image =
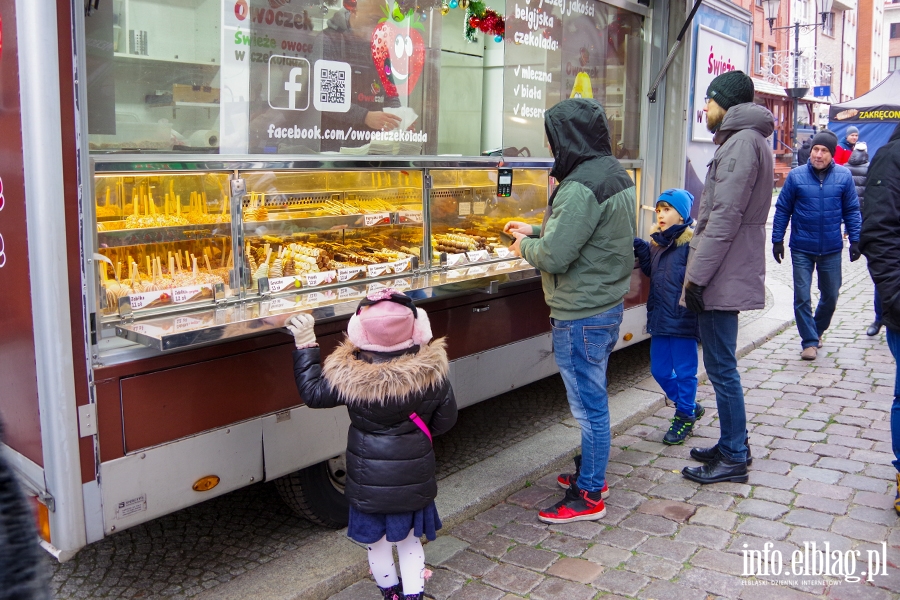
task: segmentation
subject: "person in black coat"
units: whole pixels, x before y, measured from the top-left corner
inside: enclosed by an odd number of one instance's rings
[[[286,325],[295,336],[294,373],[301,399],[311,408],[347,407],[351,422],[348,435],[346,496],[350,505],[348,537],[367,545],[372,573],[385,599],[421,599],[424,589],[424,555],[419,538],[423,535],[432,541],[441,527],[434,500],[437,493],[432,436],[447,432],[457,421],[457,405],[448,377],[449,367],[444,338],[431,342],[432,333],[426,312],[415,307],[410,297],[389,288],[365,297],[348,324],[347,340],[321,363],[310,314],[293,316]],[[397,543],[402,579],[402,591],[393,561],[392,544]]]
[[[888,143],[877,151],[869,167],[863,212],[863,222],[859,249],[867,257],[869,270],[880,298],[882,321],[887,330],[887,342],[896,362],[900,360],[900,234],[900,159],[900,124],[895,129]],[[900,370],[895,377],[895,388],[890,421],[891,425],[892,447],[895,457],[893,465],[897,470],[897,490],[894,505],[895,510],[900,514]]]
[[[864,201],[868,170],[870,165],[867,149],[867,143],[860,141],[855,145],[850,157],[845,166],[850,170],[855,185],[860,206],[861,215]],[[881,319],[881,305],[879,294],[876,286],[874,293],[874,321],[867,327],[866,332],[868,336],[876,336],[880,331],[882,326]]]
[[[657,223],[648,242],[638,238],[634,239],[634,250],[644,274],[650,277],[650,289],[647,306],[647,331],[652,335],[650,352],[651,362],[651,373],[666,394],[675,404],[676,410],[669,429],[662,441],[670,445],[682,444],[691,433],[695,423],[705,412],[702,406],[696,403],[698,358],[699,323],[697,315],[679,304],[682,293],[690,243],[693,236],[693,221],[690,215],[694,197],[684,189],[669,189],[660,195],[656,204]]]
[[[802,143],[800,147],[797,152],[798,158],[798,166],[807,164],[809,159],[812,146],[811,142],[811,138],[806,138]]]

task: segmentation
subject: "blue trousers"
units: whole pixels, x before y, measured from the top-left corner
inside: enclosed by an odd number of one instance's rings
[[[747,436],[743,388],[737,367],[736,348],[738,325],[738,313],[734,311],[722,311],[713,310],[701,312],[699,316],[700,333],[703,350],[703,358],[708,377],[715,391],[720,431],[719,450],[725,457],[734,462],[746,462],[748,449],[745,443]]]
[[[604,485],[611,443],[606,371],[609,357],[618,339],[619,327],[623,318],[623,303],[609,310],[588,318],[567,321],[551,319],[553,347],[557,364],[566,389],[571,412],[580,426],[582,435],[582,460],[577,485],[580,489],[590,492],[600,491]]]
[[[696,339],[684,337],[663,335],[652,335],[650,348],[651,374],[666,394],[675,404],[676,412],[693,419],[696,403],[698,360],[698,344]]]
[[[900,369],[898,369],[895,375],[895,380],[894,399],[891,411],[890,419],[892,439],[892,449],[896,459],[892,463],[900,473]],[[900,331],[887,329],[886,334],[888,345],[895,360],[895,362],[900,363]]]
[[[817,346],[820,338],[830,325],[835,310],[842,281],[841,264],[841,252],[824,255],[818,255],[792,250],[791,254],[793,269],[794,293],[794,312],[798,330],[802,339],[802,348]],[[820,297],[814,316],[811,309],[811,291],[813,270],[817,272]]]

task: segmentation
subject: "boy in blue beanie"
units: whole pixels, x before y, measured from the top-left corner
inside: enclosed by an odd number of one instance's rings
[[[647,307],[647,330],[651,335],[651,373],[668,397],[675,403],[676,411],[670,427],[663,440],[667,445],[680,445],[692,431],[695,423],[705,412],[704,408],[696,403],[699,327],[697,315],[679,304],[684,281],[690,242],[693,235],[693,221],[690,215],[694,197],[684,189],[670,189],[661,194],[656,203],[657,225],[653,228],[650,243],[638,238],[634,239],[634,250],[644,274],[650,277],[650,289]]]

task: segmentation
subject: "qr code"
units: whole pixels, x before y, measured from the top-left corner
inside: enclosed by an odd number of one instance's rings
[[[344,104],[346,97],[346,85],[345,72],[341,70],[334,70],[322,68],[320,71],[320,79],[321,83],[320,94],[320,101],[333,104]]]

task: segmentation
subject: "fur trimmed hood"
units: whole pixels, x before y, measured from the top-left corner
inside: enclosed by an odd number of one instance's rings
[[[411,395],[423,393],[430,388],[436,388],[449,376],[449,363],[446,351],[446,338],[441,338],[420,347],[418,352],[401,355],[389,361],[369,363],[354,356],[358,349],[347,340],[326,358],[323,365],[323,376],[334,391],[338,393],[348,405],[372,403],[386,404]]]
[[[681,246],[690,243],[694,235],[693,224],[687,227],[684,230],[675,241],[675,246]],[[651,228],[651,236],[656,233],[661,232],[658,223]],[[657,242],[651,238],[651,243],[658,246]]]

